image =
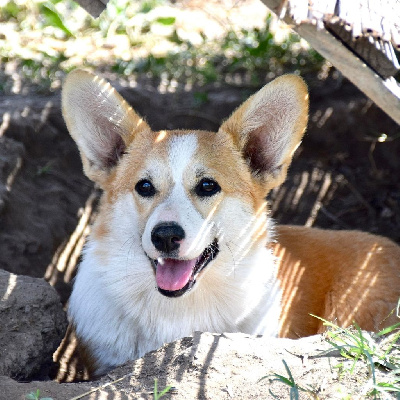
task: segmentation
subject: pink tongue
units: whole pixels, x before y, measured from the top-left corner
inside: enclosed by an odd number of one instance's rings
[[[195,266],[196,260],[184,260],[164,259],[158,263],[156,271],[156,280],[158,287],[164,290],[173,291],[180,290],[188,283],[191,276],[193,270]]]

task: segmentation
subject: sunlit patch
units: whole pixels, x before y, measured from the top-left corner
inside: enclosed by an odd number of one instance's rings
[[[384,133],[380,135],[378,139],[378,142],[382,143],[386,141],[388,138],[387,134]]]
[[[93,82],[97,83],[103,89],[99,94],[99,96],[104,93],[107,93],[108,96],[111,96],[114,92],[115,94],[115,88],[111,86],[111,84],[107,82],[103,79],[97,76],[96,76],[94,77],[93,78]]]
[[[214,225],[210,223],[211,219],[214,215],[218,208],[218,207],[222,200],[222,196],[210,211],[202,224],[200,229],[198,233],[194,239],[193,242],[189,248],[187,249],[186,254],[190,254],[194,249],[199,242],[202,237],[206,237],[209,233],[213,226]]]
[[[74,231],[69,237],[68,241],[62,243],[56,251],[51,262],[48,266],[45,273],[45,279],[53,286],[62,281],[69,283],[72,278],[86,239],[90,231],[89,227],[94,217],[94,213],[95,205],[99,197],[99,192],[93,191],[87,200],[84,208],[80,210],[80,219]]]
[[[2,301],[7,301],[9,297],[15,288],[17,283],[17,275],[11,274],[9,276],[9,280],[6,291],[5,292],[1,300]]]
[[[246,226],[242,229],[239,235],[239,242],[241,243],[237,250],[235,254],[235,259],[240,262],[248,253],[254,244],[261,236],[265,235],[267,228],[268,223],[268,219],[266,215],[266,210],[267,202],[263,202],[262,204]]]
[[[11,113],[7,112],[3,114],[3,119],[1,124],[0,125],[0,137],[3,136],[4,132],[9,128],[10,119],[10,114]]]
[[[371,264],[373,265],[374,262],[373,257],[376,253],[378,249],[378,245],[375,243],[367,254],[363,262],[360,266],[357,272],[357,275],[353,278],[351,283],[345,292],[340,299],[340,303],[344,305],[347,301],[347,298],[350,297],[355,290],[355,288],[364,288],[359,293],[358,301],[354,304],[352,304],[352,313],[350,313],[344,321],[341,321],[341,324],[345,325],[350,325],[353,321],[355,316],[368,297],[370,292],[374,286],[377,280],[378,276],[377,272],[371,269]],[[363,282],[368,282],[367,287]]]
[[[167,135],[167,131],[165,130],[161,130],[156,138],[155,142],[158,143],[165,139]]]
[[[281,287],[285,287],[285,297],[282,302],[281,321],[280,319],[281,330],[280,335],[284,337],[288,336],[290,329],[290,311],[293,307],[294,304],[297,299],[299,286],[302,278],[305,272],[305,267],[302,265],[300,260],[293,260],[286,248],[278,244],[276,247],[276,255],[278,260],[282,263],[281,270],[290,272],[280,277]]]
[[[311,227],[314,223],[322,206],[322,202],[328,192],[328,191],[332,184],[332,177],[330,173],[325,173],[324,175],[324,179],[319,191],[317,198],[314,203],[312,210],[311,209],[310,215],[308,219],[304,225],[307,227]]]

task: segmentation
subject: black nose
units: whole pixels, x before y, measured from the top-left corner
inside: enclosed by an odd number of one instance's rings
[[[156,225],[153,229],[151,235],[151,240],[154,245],[156,249],[164,253],[170,253],[178,249],[180,245],[179,242],[185,238],[185,233],[182,227],[176,223],[172,222],[167,222]]]

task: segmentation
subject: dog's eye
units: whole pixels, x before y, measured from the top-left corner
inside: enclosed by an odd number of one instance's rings
[[[143,197],[151,197],[155,195],[156,191],[155,187],[154,186],[149,180],[145,179],[141,180],[136,184],[135,189],[138,194]]]
[[[220,192],[221,188],[217,182],[213,180],[208,178],[203,178],[197,185],[195,189],[196,194],[201,197],[210,196],[212,196],[217,193]]]

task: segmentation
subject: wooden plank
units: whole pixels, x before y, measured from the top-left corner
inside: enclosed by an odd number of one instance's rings
[[[299,25],[295,25],[292,19],[286,14],[282,19],[297,32],[318,52],[335,66],[339,70],[355,85],[373,101],[397,123],[400,124],[400,85],[392,78],[384,80],[369,67],[347,47],[344,44],[325,29],[319,27],[315,24],[303,22]],[[270,10],[282,16],[284,10],[282,8],[283,4],[287,5],[287,1],[283,0],[262,0]]]
[[[400,85],[392,78],[384,80],[379,76],[341,42],[324,29],[318,31],[315,26],[310,24],[303,24],[294,28],[312,47],[328,60],[373,101],[396,122],[400,125]]]
[[[75,0],[78,4],[86,10],[92,17],[97,18],[103,12],[106,7],[107,2],[108,4],[108,0]]]
[[[384,79],[394,76],[400,67],[391,42],[390,28],[395,26],[393,15],[397,9],[400,13],[400,7],[396,5],[395,0],[376,0],[373,4],[368,0],[356,0],[352,1],[344,0],[265,0],[264,2],[283,19],[297,26],[306,23],[316,25],[320,29],[327,29],[348,47],[360,58]]]
[[[376,72],[385,79],[395,75],[399,69],[399,64],[393,50],[391,43],[382,41],[383,40],[370,36],[361,36],[355,39],[353,35],[354,33],[345,28],[345,26],[341,23],[332,23],[328,22],[324,25],[329,31],[346,45],[372,68]]]

